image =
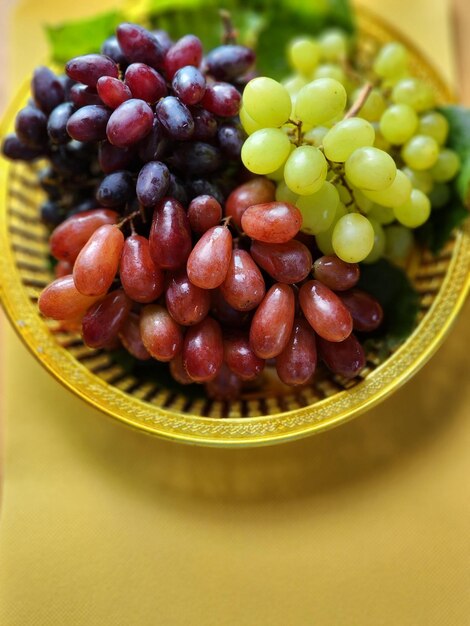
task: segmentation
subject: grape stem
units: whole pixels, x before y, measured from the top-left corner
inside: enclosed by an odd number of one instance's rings
[[[231,15],[229,11],[225,9],[221,9],[219,12],[220,17],[222,21],[223,28],[222,41],[223,44],[236,44],[238,36],[238,32],[234,26]]]
[[[133,219],[138,216],[141,216],[141,210],[139,209],[128,215],[122,220],[118,223],[116,225],[117,228],[121,228],[126,224],[131,221],[131,229],[133,226]]]
[[[347,119],[356,116],[367,100],[373,88],[373,83],[367,82],[362,88],[359,94],[357,99],[346,113],[343,119]]]
[[[291,124],[296,127],[296,138],[295,142],[298,147],[302,144],[302,121],[292,120],[294,119],[289,119],[288,118],[287,123]]]

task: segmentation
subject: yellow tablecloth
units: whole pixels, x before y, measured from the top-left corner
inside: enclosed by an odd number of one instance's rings
[[[470,303],[441,351],[410,383],[370,413],[339,428],[313,438],[278,447],[241,451],[192,448],[151,439],[110,421],[65,391],[36,363],[8,329],[2,350],[3,404],[7,425],[3,515],[0,530],[0,624],[7,626],[104,625],[225,626],[466,626],[470,623],[470,396],[468,361]],[[449,39],[444,2],[384,0],[375,8],[430,45],[428,51],[451,77]],[[38,24],[64,10],[75,14],[94,7],[89,0],[74,5],[52,0],[24,0],[13,23],[14,81],[21,79],[41,55]]]

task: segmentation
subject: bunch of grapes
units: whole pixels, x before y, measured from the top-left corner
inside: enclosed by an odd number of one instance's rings
[[[275,367],[281,381],[289,385],[303,385],[313,377],[319,356],[331,371],[348,379],[357,376],[365,364],[364,350],[353,332],[361,334],[375,330],[382,322],[382,308],[370,295],[356,288],[360,267],[333,254],[322,255],[305,224],[305,217],[290,199],[276,198],[279,191],[267,177],[250,177],[241,165],[240,154],[245,137],[238,115],[242,89],[255,58],[251,49],[233,44],[222,45],[203,58],[201,40],[190,34],[173,44],[163,31],[150,32],[134,24],[121,24],[115,36],[104,43],[102,53],[76,57],[66,65],[66,76],[57,76],[45,67],[36,70],[32,84],[33,100],[17,115],[16,134],[6,138],[3,149],[8,157],[28,161],[47,156],[50,164],[39,178],[50,199],[42,208],[43,219],[53,227],[49,249],[56,262],[56,278],[41,294],[38,307],[44,316],[60,321],[66,329],[80,329],[85,343],[92,348],[111,350],[124,346],[135,359],[167,362],[173,376],[180,384],[206,383],[208,392],[216,398],[236,398],[245,382],[258,380],[266,365]]]
[[[251,172],[268,176],[277,183],[276,199],[295,204],[302,214],[304,232],[315,235],[318,247],[326,254],[335,254],[345,261],[373,263],[386,254],[397,260],[405,258],[413,242],[412,230],[425,223],[433,209],[443,209],[451,195],[449,183],[460,170],[460,160],[455,152],[445,147],[449,128],[446,118],[435,109],[435,98],[431,86],[409,75],[406,49],[400,43],[390,43],[383,47],[369,67],[354,67],[348,55],[348,41],[340,31],[329,31],[317,40],[303,37],[291,42],[288,51],[290,62],[296,73],[282,84],[267,77],[258,77],[249,82],[244,90],[240,119],[249,137],[242,148],[242,161]]]

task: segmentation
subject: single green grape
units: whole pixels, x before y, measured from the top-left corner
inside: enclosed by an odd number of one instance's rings
[[[336,80],[329,78],[322,78],[311,82],[301,89],[298,94],[295,106],[295,115],[297,119],[307,124],[319,125],[333,118],[344,111],[347,99],[346,91],[342,84]]]
[[[363,190],[365,196],[377,204],[392,208],[403,205],[409,199],[412,189],[412,185],[409,179],[401,170],[397,170],[396,176],[392,184],[384,190],[376,191]]]
[[[303,139],[306,144],[312,145],[318,148],[323,144],[323,140],[325,136],[330,130],[325,126],[316,126],[305,133]]]
[[[422,135],[427,135],[433,137],[440,146],[445,144],[449,131],[449,124],[444,115],[436,111],[431,111],[421,116],[418,128],[418,133]]]
[[[243,107],[248,115],[255,121],[267,128],[276,128],[281,126],[290,118],[292,107],[291,98],[286,88],[278,82],[268,77],[259,77],[249,81],[244,90],[243,95]]]
[[[343,59],[347,53],[347,39],[344,32],[338,29],[330,29],[323,32],[318,41],[322,58],[328,61],[337,61]]]
[[[334,228],[332,238],[332,244],[336,255],[346,262],[351,263],[356,263],[365,259],[370,253],[373,247],[374,241],[374,230],[369,219],[358,213],[349,213],[339,219]]]
[[[243,105],[240,109],[239,114],[240,121],[243,128],[248,135],[250,135],[257,131],[262,129],[264,125],[258,124],[260,123],[254,121],[247,113]]]
[[[401,155],[405,163],[411,168],[418,171],[431,169],[437,161],[439,154],[439,147],[436,141],[432,137],[424,135],[414,135],[403,147],[401,151]]]
[[[422,192],[416,189],[413,189],[407,202],[400,206],[394,208],[395,216],[398,221],[403,225],[409,228],[415,228],[425,223],[430,216],[431,208],[431,204],[429,198]]]
[[[418,189],[424,193],[428,195],[433,187],[434,182],[431,173],[428,171],[416,171],[408,167],[404,167],[402,170],[405,175],[411,180],[412,187]]]
[[[373,67],[374,71],[381,77],[387,79],[402,75],[407,70],[408,62],[408,53],[405,47],[401,44],[397,42],[392,42],[383,46],[376,57]]]
[[[395,104],[406,104],[410,106],[418,112],[425,111],[432,108],[435,104],[435,95],[432,87],[419,79],[415,78],[406,78],[399,81],[394,87],[392,93],[392,99]]]
[[[392,157],[385,152],[374,147],[362,147],[354,151],[350,157],[346,160],[345,167],[346,176],[353,185],[365,191],[365,189],[379,191],[384,189],[391,185],[395,178],[396,174],[396,166]]]
[[[334,79],[342,84],[346,83],[346,76],[343,69],[339,65],[331,63],[324,63],[317,67],[313,74],[313,78],[314,80],[326,78]]]
[[[275,197],[276,197],[276,201],[282,202],[286,202],[292,204],[296,204],[297,200],[298,200],[299,196],[291,191],[284,181],[280,181],[277,185]]]
[[[298,197],[296,204],[302,215],[302,231],[311,234],[315,235],[328,229],[332,223],[336,213],[336,209],[340,201],[338,192],[334,185],[325,181],[317,192],[311,195]]]
[[[321,47],[315,39],[308,37],[300,37],[293,40],[288,47],[288,58],[291,65],[299,74],[310,76],[318,64],[319,63]]]
[[[386,245],[385,246],[385,256],[392,261],[399,263],[403,263],[409,255],[414,245],[414,237],[412,231],[401,225],[397,224],[393,224],[385,228]]]
[[[392,144],[397,145],[401,145],[409,140],[415,133],[418,127],[419,119],[414,109],[408,105],[404,104],[396,104],[390,106],[383,114],[380,121],[380,129],[381,133],[386,140]]]
[[[291,148],[291,144],[289,139],[280,129],[266,128],[255,132],[247,138],[243,145],[241,153],[241,158],[243,163],[248,170],[256,174],[269,174],[275,171],[283,165],[289,155]]]
[[[431,190],[429,194],[429,199],[431,203],[432,208],[436,210],[440,210],[448,204],[451,198],[451,190],[449,185],[444,183],[435,183]]]
[[[301,88],[308,84],[308,80],[304,77],[299,75],[295,75],[288,78],[280,83],[284,86],[291,96],[295,95],[299,92]]]
[[[375,263],[377,261],[384,255],[386,240],[385,232],[381,224],[376,220],[370,217],[370,214],[368,217],[373,229],[374,233],[374,240],[372,249],[368,256],[363,260],[364,263],[369,264]]]
[[[293,151],[288,158],[285,165],[284,172],[285,181],[288,187],[295,193],[299,195],[310,195],[318,191],[326,179],[327,171],[328,167],[327,162],[322,152],[317,148],[313,146],[300,146]]]
[[[368,213],[367,215],[372,221],[372,219],[383,225],[388,225],[395,221],[395,216],[393,208],[389,207],[382,206],[375,203]]]
[[[452,150],[448,149],[444,149],[439,153],[437,161],[431,170],[431,174],[434,180],[441,183],[447,182],[453,179],[459,171],[461,164],[458,154]]]
[[[379,121],[383,113],[387,107],[386,101],[381,91],[377,88],[373,88],[365,102],[359,111],[358,116],[371,122]],[[358,88],[353,93],[351,100],[351,104],[357,101],[362,89]]]
[[[373,145],[375,137],[375,131],[371,124],[366,120],[356,117],[352,117],[339,122],[328,131],[323,140],[323,144],[325,156],[331,161],[338,162],[345,162],[357,148]]]
[[[317,245],[321,252],[325,255],[331,255],[335,254],[335,252],[332,243],[332,237],[334,229],[337,223],[341,217],[348,214],[347,208],[345,206],[341,201],[337,206],[334,218],[330,227],[326,230],[316,235],[316,241]]]

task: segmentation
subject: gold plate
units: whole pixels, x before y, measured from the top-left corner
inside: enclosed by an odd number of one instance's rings
[[[411,278],[420,295],[420,323],[405,343],[382,363],[376,354],[368,354],[367,366],[359,379],[349,382],[334,376],[322,376],[311,385],[297,390],[279,386],[268,379],[262,392],[254,390],[246,393],[239,401],[228,403],[193,397],[164,387],[156,381],[139,380],[112,361],[105,351],[87,349],[78,335],[61,331],[57,323],[45,320],[38,313],[36,303],[39,292],[52,278],[48,262],[47,231],[39,221],[38,210],[42,195],[37,183],[37,166],[8,162],[0,157],[0,296],[4,307],[16,331],[35,357],[63,384],[88,403],[128,425],[154,435],[193,444],[233,447],[273,444],[320,432],[353,418],[379,402],[405,382],[428,360],[442,342],[464,301],[470,285],[470,225],[468,221],[437,258],[426,254],[413,257],[408,269]],[[440,102],[452,101],[452,94],[434,69],[415,47],[382,21],[361,10],[358,17],[361,46],[373,48],[392,39],[403,41],[410,51],[412,71],[432,83]],[[11,106],[2,125],[2,135],[13,129],[15,114],[28,97],[29,86],[25,86]]]

